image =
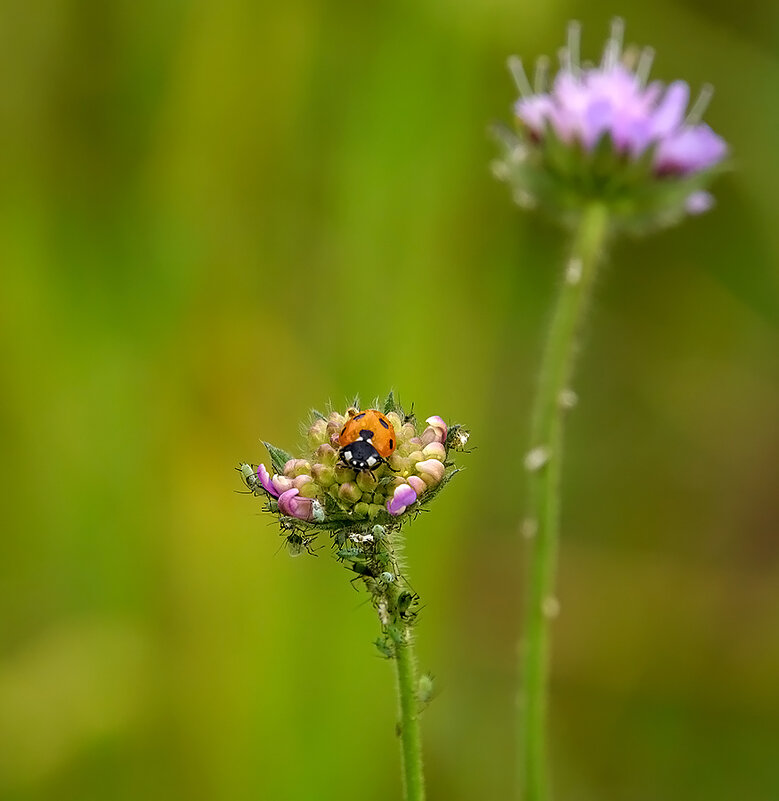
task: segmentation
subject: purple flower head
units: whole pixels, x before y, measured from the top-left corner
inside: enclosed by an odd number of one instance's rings
[[[521,96],[514,109],[520,135],[501,134],[507,150],[505,161],[495,163],[496,176],[513,184],[517,201],[524,205],[542,204],[564,213],[594,199],[610,204],[619,215],[642,224],[674,220],[688,209],[704,210],[692,197],[712,170],[724,161],[729,151],[725,141],[700,119],[712,94],[707,86],[690,108],[690,87],[683,80],[664,85],[657,81],[647,82],[653,54],[649,48],[640,53],[630,47],[623,53],[621,20],[616,20],[599,65],[579,65],[579,24],[571,23],[567,47],[561,51],[559,71],[549,83],[546,78],[545,61],[539,60],[532,87],[518,57],[508,62]]]
[[[417,501],[417,493],[409,484],[400,484],[395,490],[392,497],[387,503],[387,509],[391,515],[396,516],[405,512],[407,507]]]
[[[599,67],[582,68],[577,64],[579,26],[571,26],[568,50],[563,52],[561,69],[547,92],[540,86],[529,92],[526,79],[517,77],[523,96],[516,105],[516,115],[536,139],[542,139],[550,129],[562,142],[571,145],[578,142],[589,152],[602,138],[608,136],[617,151],[636,158],[655,145],[654,166],[657,173],[685,175],[714,166],[726,156],[727,148],[723,140],[705,125],[698,122],[709,93],[685,120],[690,95],[688,83],[677,81],[665,88],[657,82],[646,85],[649,57],[645,56],[634,69],[619,59],[621,52],[622,24],[616,22]],[[518,61],[511,62],[515,74],[522,68]]]
[[[260,464],[257,469],[257,475],[262,486],[268,493],[274,497],[278,497],[279,493],[273,485],[271,478],[267,470],[263,464]]]

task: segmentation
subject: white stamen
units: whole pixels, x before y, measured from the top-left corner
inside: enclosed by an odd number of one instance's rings
[[[648,80],[655,54],[655,50],[650,47],[646,47],[641,51],[635,73],[641,87],[645,86]]]
[[[686,118],[685,122],[691,126],[700,122],[710,102],[714,92],[712,84],[705,84],[701,89]]]
[[[517,56],[511,56],[506,63],[517,88],[523,97],[531,96],[533,92],[532,88],[523,67],[521,59]]]
[[[550,64],[548,57],[544,56],[540,56],[536,61],[533,82],[535,93],[539,94],[546,91],[548,72]]]
[[[568,263],[565,272],[565,280],[568,285],[577,285],[581,279],[583,267],[582,260],[578,258],[572,258]]]
[[[551,455],[549,449],[544,446],[540,446],[533,449],[526,454],[524,461],[525,468],[530,472],[535,472],[545,465],[548,461]]]
[[[558,402],[561,408],[566,409],[572,409],[578,404],[578,396],[575,391],[568,389],[564,389],[559,393]]]
[[[571,72],[571,58],[570,53],[567,47],[563,47],[558,50],[558,58],[561,70],[567,72]]]
[[[536,536],[538,528],[538,524],[536,520],[532,518],[526,518],[522,523],[520,529],[521,533],[524,538],[529,540],[534,538]]]
[[[533,195],[524,190],[518,189],[512,195],[514,200],[521,208],[528,209],[533,209],[536,205],[536,200]]]
[[[612,69],[617,63],[621,54],[624,34],[624,20],[616,16],[612,22],[611,27],[610,36],[604,48],[602,63],[602,67],[606,70]]]
[[[490,163],[491,172],[495,178],[501,181],[507,180],[510,172],[508,167],[503,161],[495,160]]]
[[[560,604],[558,599],[554,596],[550,596],[545,598],[542,604],[542,611],[545,616],[550,619],[556,618],[560,612]]]
[[[567,34],[567,47],[569,54],[570,62],[572,70],[577,73],[579,72],[581,29],[581,25],[576,19],[569,22]]]

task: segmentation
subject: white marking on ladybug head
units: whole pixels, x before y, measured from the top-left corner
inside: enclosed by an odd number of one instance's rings
[[[352,456],[352,454],[351,450],[345,450],[343,454],[345,459],[347,460],[351,460]]]

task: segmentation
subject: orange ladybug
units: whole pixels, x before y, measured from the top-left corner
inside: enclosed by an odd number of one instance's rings
[[[339,459],[343,464],[356,470],[372,471],[387,460],[396,448],[396,437],[394,427],[388,418],[376,409],[369,409],[352,415],[341,430],[339,438]]]

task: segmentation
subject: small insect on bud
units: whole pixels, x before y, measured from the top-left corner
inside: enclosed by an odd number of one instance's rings
[[[252,465],[245,463],[240,463],[238,468],[236,468],[241,474],[243,480],[248,489],[254,494],[259,495],[262,491],[262,487],[257,470]]]
[[[424,673],[418,678],[417,699],[421,709],[426,708],[436,695],[436,690],[434,676],[430,673]]]

